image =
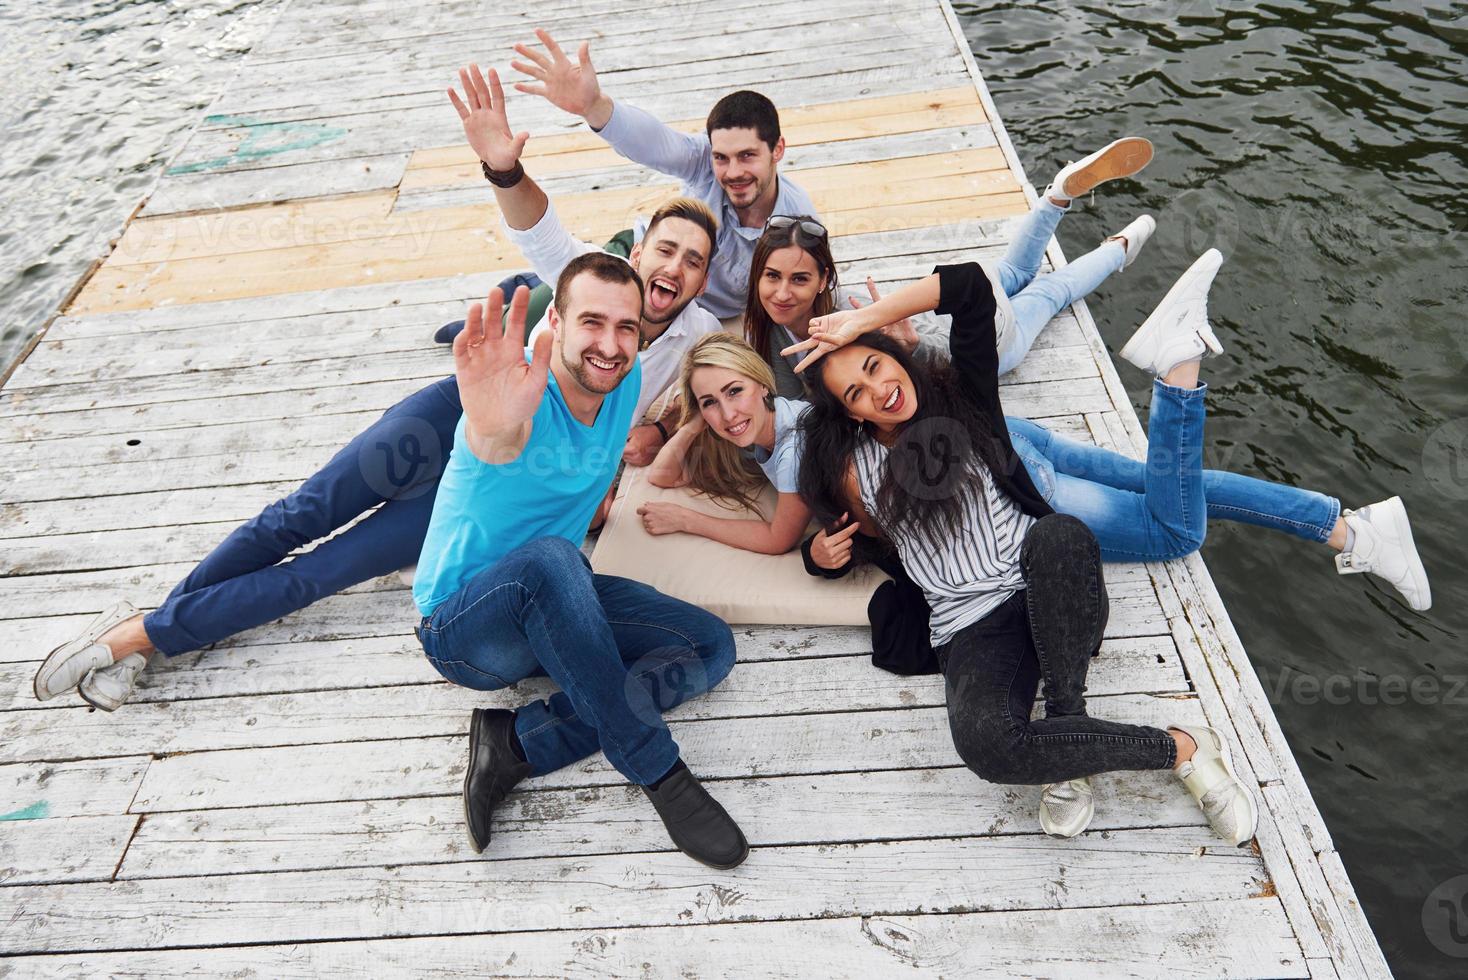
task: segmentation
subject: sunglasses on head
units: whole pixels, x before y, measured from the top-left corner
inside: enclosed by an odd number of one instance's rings
[[[826,227],[819,222],[809,218],[799,218],[783,215],[777,215],[767,219],[765,231],[783,231],[794,226],[798,237],[803,234],[807,239],[815,241],[824,240],[828,233]]]

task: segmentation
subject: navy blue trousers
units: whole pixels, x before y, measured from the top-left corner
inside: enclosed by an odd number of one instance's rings
[[[154,647],[169,657],[196,650],[229,636],[279,618],[351,586],[415,564],[425,538],[440,477],[444,471],[462,409],[454,377],[437,381],[393,406],[296,490],[235,530],[182,581],[159,608],[145,617],[143,625]],[[286,560],[293,552],[313,541],[323,541],[310,551]],[[331,535],[369,511],[373,513],[340,533]]]

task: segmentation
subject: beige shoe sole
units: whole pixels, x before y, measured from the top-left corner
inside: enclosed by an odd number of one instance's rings
[[[1127,137],[1115,141],[1093,155],[1074,171],[1066,175],[1061,190],[1064,195],[1072,199],[1083,197],[1104,182],[1134,175],[1147,166],[1153,158],[1153,146],[1149,140],[1139,137]]]

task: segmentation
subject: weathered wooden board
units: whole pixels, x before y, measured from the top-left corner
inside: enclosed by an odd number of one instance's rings
[[[0,918],[9,924],[0,938],[0,952],[82,951],[95,943],[97,922],[126,922],[131,944],[150,948],[425,934],[433,935],[761,920],[797,917],[1070,908],[1115,904],[1196,902],[1268,896],[1268,874],[1252,851],[1220,845],[1207,829],[1156,828],[1092,836],[1067,849],[1063,869],[1050,862],[1055,846],[1049,838],[1025,836],[785,847],[758,850],[734,872],[713,873],[676,852],[324,871],[137,880],[120,889],[107,884],[25,885],[0,889]]]
[[[83,977],[101,973],[158,980],[206,975],[311,980],[324,975],[369,975],[375,977],[448,977],[491,973],[496,976],[590,978],[642,975],[655,963],[666,975],[806,979],[816,972],[829,976],[1010,978],[1018,975],[1086,980],[1097,976],[1143,978],[1312,977],[1277,901],[1265,898],[1149,906],[815,919],[803,921],[524,933],[510,935],[361,941],[20,958],[0,962],[0,976]]]

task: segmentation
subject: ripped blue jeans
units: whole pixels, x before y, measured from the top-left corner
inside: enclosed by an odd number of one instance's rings
[[[1205,385],[1187,391],[1154,381],[1147,459],[1142,461],[1053,434],[1033,421],[1009,417],[1006,422],[1015,448],[1037,488],[1055,511],[1079,518],[1096,535],[1105,561],[1160,561],[1186,556],[1201,547],[1209,520],[1229,520],[1275,529],[1315,542],[1326,542],[1340,513],[1340,501],[1324,494],[1223,471],[1202,468]]]

